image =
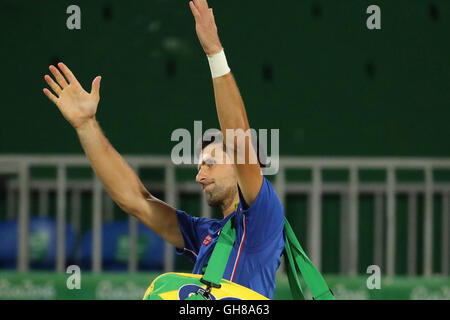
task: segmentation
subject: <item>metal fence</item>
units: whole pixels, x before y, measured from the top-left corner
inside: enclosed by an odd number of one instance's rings
[[[359,216],[358,203],[360,194],[372,194],[375,200],[374,245],[374,263],[382,267],[384,257],[386,262],[384,269],[388,276],[394,276],[396,261],[396,194],[403,193],[408,195],[408,214],[407,239],[408,275],[416,275],[417,251],[417,199],[419,195],[424,195],[423,252],[423,276],[431,276],[433,268],[433,231],[435,220],[433,216],[434,196],[439,193],[442,197],[442,218],[441,269],[443,275],[449,275],[450,227],[449,206],[450,182],[435,182],[434,170],[450,170],[450,159],[388,158],[336,158],[280,157],[279,172],[275,177],[274,186],[281,201],[285,207],[287,195],[306,195],[308,203],[307,221],[308,251],[311,259],[319,269],[321,268],[322,244],[322,194],[339,194],[342,200],[340,231],[340,273],[350,275],[356,275],[358,270],[358,222]],[[67,216],[67,196],[71,197],[71,213],[70,222],[75,229],[79,229],[81,209],[81,192],[92,192],[92,226],[93,232],[92,271],[99,273],[102,269],[101,259],[102,219],[112,219],[112,199],[104,195],[104,191],[98,179],[78,180],[67,180],[67,169],[73,167],[90,167],[87,157],[68,155],[46,156],[5,155],[0,157],[0,175],[11,177],[7,182],[6,213],[7,217],[12,218],[17,214],[18,220],[18,271],[24,272],[29,269],[29,247],[30,191],[37,191],[39,195],[39,213],[43,215],[48,211],[48,192],[56,192],[57,222],[57,239],[64,239]],[[189,166],[174,166],[169,157],[157,156],[124,156],[136,172],[144,168],[158,168],[165,171],[164,182],[151,185],[151,190],[163,192],[165,202],[177,208],[180,193],[201,194],[201,188],[194,182],[177,182],[176,168]],[[137,219],[129,217],[130,247],[128,259],[128,269],[132,272],[137,271]],[[423,171],[425,177],[424,182],[399,182],[396,176],[396,170],[410,169]],[[346,170],[349,174],[348,182],[324,182],[322,176],[323,171],[328,169]],[[45,167],[56,168],[57,174],[56,179],[30,179],[30,171],[31,167]],[[366,183],[359,180],[360,170],[380,170],[385,172],[387,181]],[[309,182],[297,182],[287,181],[287,171],[293,169],[310,170],[312,178]],[[65,270],[65,241],[57,240],[56,269],[60,273]],[[174,270],[173,247],[166,243],[165,254],[165,272]],[[211,217],[211,209],[201,195],[201,216]],[[382,218],[386,214],[386,221]]]

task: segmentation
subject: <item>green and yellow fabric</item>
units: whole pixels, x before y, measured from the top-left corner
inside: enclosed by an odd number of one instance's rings
[[[254,291],[242,286],[224,279],[220,279],[220,288],[212,287],[210,292],[206,294],[207,285],[201,282],[202,275],[198,275],[186,273],[165,273],[154,280],[150,287],[147,290],[144,297],[144,300],[234,300],[238,299],[247,300],[268,300],[266,297]]]
[[[144,296],[143,300],[268,300],[266,297],[250,289],[224,279],[222,279],[228,259],[236,238],[236,232],[233,226],[234,220],[230,219],[222,230],[207,266],[204,275],[198,275],[182,273],[166,273],[156,278],[147,290]],[[334,296],[320,273],[312,263],[300,245],[286,217],[284,230],[285,238],[285,252],[286,268],[293,299],[298,300],[305,300],[299,278],[299,272],[303,275],[306,284],[309,288],[314,299],[321,300],[334,300]]]

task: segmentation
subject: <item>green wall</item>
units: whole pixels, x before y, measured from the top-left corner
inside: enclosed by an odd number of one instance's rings
[[[251,124],[256,128],[281,128],[281,153],[300,155],[449,156],[450,73],[448,33],[450,29],[450,2],[417,0],[377,1],[381,9],[382,30],[369,31],[366,27],[366,9],[373,1],[350,0],[344,1],[224,1],[212,0],[222,41],[246,103]],[[89,89],[93,78],[100,74],[103,78],[98,119],[112,142],[122,153],[166,154],[171,150],[170,133],[178,127],[193,129],[193,120],[204,120],[204,127],[218,127],[208,66],[195,34],[193,21],[187,2],[171,0],[147,1],[78,1],[46,0],[20,1],[4,0],[0,5],[2,75],[1,79],[2,105],[0,136],[0,153],[81,153],[74,131],[41,92],[45,84],[43,78],[49,64],[61,60],[71,67],[85,88]],[[79,4],[82,14],[82,30],[73,31],[66,29],[66,8],[71,4]],[[431,5],[435,7],[437,19],[433,19]]]

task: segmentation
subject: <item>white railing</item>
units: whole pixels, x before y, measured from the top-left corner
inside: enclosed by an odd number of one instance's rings
[[[442,223],[441,266],[442,274],[449,275],[450,227],[449,209],[450,183],[435,183],[433,170],[440,169],[450,170],[450,159],[400,158],[336,158],[280,157],[280,169],[273,184],[284,206],[288,194],[307,195],[308,201],[308,246],[307,250],[312,260],[320,270],[321,266],[322,234],[322,194],[340,194],[342,207],[341,211],[340,268],[341,273],[351,275],[357,274],[358,266],[358,195],[364,193],[373,195],[375,200],[374,241],[374,264],[380,265],[388,276],[393,276],[395,272],[396,222],[396,194],[405,192],[408,196],[408,253],[408,275],[416,275],[417,249],[417,196],[423,193],[425,201],[423,231],[423,275],[428,276],[432,275],[433,245],[433,195],[442,194]],[[98,179],[67,180],[67,169],[71,167],[90,167],[86,156],[63,155],[49,156],[6,155],[0,157],[0,174],[9,174],[13,176],[7,183],[7,216],[11,218],[18,212],[18,271],[27,271],[29,267],[28,239],[29,231],[30,191],[37,191],[39,195],[39,213],[43,215],[48,211],[48,192],[57,192],[57,239],[64,239],[67,207],[67,193],[71,198],[71,223],[77,231],[79,227],[81,204],[81,191],[92,192],[92,219],[93,237],[92,270],[99,273],[102,269],[101,262],[101,227],[103,219],[110,220],[112,216],[112,199],[106,196]],[[179,193],[188,193],[201,194],[201,189],[195,182],[177,183],[176,168],[189,166],[174,166],[169,157],[159,156],[124,156],[136,172],[143,168],[159,168],[165,171],[164,182],[149,185],[152,192],[163,192],[165,196],[163,200],[177,208]],[[130,250],[128,259],[128,269],[132,272],[137,270],[136,240],[137,236],[137,220],[130,216]],[[397,182],[396,170],[411,169],[424,171],[425,180],[423,183]],[[386,182],[364,183],[359,180],[359,170],[371,169],[386,171]],[[341,169],[349,172],[349,182],[323,182],[322,172],[327,169]],[[306,169],[312,172],[312,182],[287,182],[285,170]],[[57,169],[57,179],[30,179],[30,171],[31,167],[51,167]],[[63,272],[65,267],[65,241],[57,240],[56,268],[57,272]],[[172,271],[174,267],[173,254],[173,247],[167,244],[165,250],[165,271]],[[211,218],[211,210],[204,199],[200,196],[202,216]],[[387,203],[386,216],[386,225],[384,225],[384,195]],[[382,263],[386,258],[386,266]],[[18,208],[14,207],[18,201]]]

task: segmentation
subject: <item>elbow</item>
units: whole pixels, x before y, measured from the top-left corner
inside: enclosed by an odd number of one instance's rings
[[[125,203],[116,202],[120,209],[124,212],[128,214],[136,217],[138,213],[139,210],[135,207],[129,204]]]
[[[120,199],[117,199],[116,203],[122,211],[123,211],[128,214],[133,216],[138,219],[142,215],[144,210],[145,210],[145,203],[153,198],[151,194],[147,192],[144,194],[140,194],[138,195],[121,197]]]
[[[138,215],[139,210],[137,205],[128,199],[128,201],[124,200],[117,200],[115,201],[119,208],[124,212],[135,217]]]

